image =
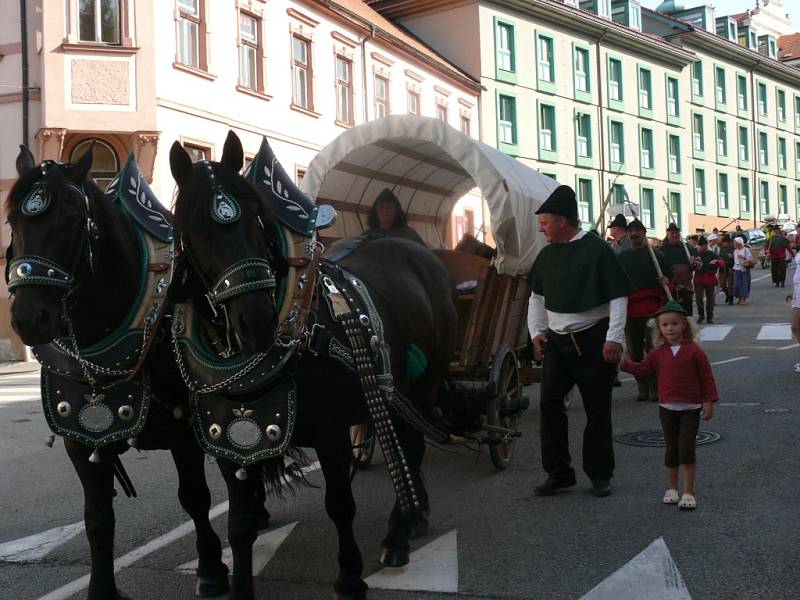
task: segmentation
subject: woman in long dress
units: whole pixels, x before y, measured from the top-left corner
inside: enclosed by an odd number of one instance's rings
[[[752,264],[752,253],[749,247],[744,244],[743,238],[737,236],[734,240],[733,267],[733,280],[734,296],[738,304],[746,304],[750,293],[751,283],[751,277],[750,268],[748,265]]]

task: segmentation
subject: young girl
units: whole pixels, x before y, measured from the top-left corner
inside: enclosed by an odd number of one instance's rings
[[[707,356],[696,342],[697,336],[696,326],[687,316],[681,305],[674,301],[669,301],[655,313],[654,348],[647,354],[642,362],[622,361],[622,369],[638,378],[656,372],[660,407],[659,412],[666,445],[665,462],[668,487],[663,497],[663,504],[678,504],[679,508],[691,510],[697,506],[694,488],[695,470],[695,441],[700,419],[709,420],[713,417],[713,404],[718,398],[714,377]],[[679,467],[683,481],[683,492],[679,498],[678,487]]]

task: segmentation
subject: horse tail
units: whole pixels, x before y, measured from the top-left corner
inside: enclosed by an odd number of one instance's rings
[[[262,461],[257,465],[265,493],[283,499],[286,489],[295,497],[297,486],[318,487],[307,480],[306,473],[310,470],[311,462],[306,453],[300,448],[290,446],[282,456]]]

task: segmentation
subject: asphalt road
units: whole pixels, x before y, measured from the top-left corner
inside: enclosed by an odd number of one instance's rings
[[[418,565],[371,580],[371,599],[591,599],[797,599],[800,595],[796,560],[800,539],[799,483],[800,461],[800,375],[791,371],[800,358],[800,349],[787,337],[789,310],[782,298],[789,289],[774,289],[767,278],[755,282],[750,306],[717,306],[716,327],[703,335],[723,340],[702,342],[713,364],[721,399],[713,420],[700,426],[721,435],[720,441],[698,448],[698,510],[685,513],[660,503],[664,487],[662,449],[615,444],[617,469],[611,497],[597,499],[588,494],[589,482],[580,476],[578,487],[554,497],[535,498],[531,488],[543,479],[538,441],[538,389],[528,389],[533,403],[522,422],[523,433],[510,469],[497,473],[486,454],[477,455],[461,450],[430,448],[424,464],[433,508],[431,535],[413,543]],[[85,597],[79,586],[64,588],[88,573],[88,546],[80,527],[83,516],[82,491],[59,441],[51,450],[43,444],[49,433],[41,413],[37,373],[0,374],[0,600],[60,600]],[[175,570],[195,557],[193,534],[169,533],[189,520],[177,503],[175,474],[168,453],[128,453],[123,459],[140,496],[135,500],[118,497],[116,549],[127,565],[118,572],[119,587],[136,600],[193,599],[193,577]],[[335,574],[336,532],[323,511],[323,489],[301,489],[296,497],[270,501],[274,530],[261,541],[257,553],[263,566],[257,580],[258,598],[303,599],[330,598]],[[393,493],[379,459],[373,467],[357,476],[354,485],[358,506],[355,532],[365,558],[365,577],[382,571],[377,559]],[[659,429],[655,404],[634,402],[634,384],[627,380],[614,393],[615,434]],[[215,464],[208,463],[207,472],[218,515],[213,524],[225,538],[225,492]],[[570,408],[572,450],[580,474],[580,434],[584,421],[579,401]],[[41,539],[28,544],[27,537],[68,525],[44,548]],[[312,472],[310,480],[321,484],[320,472]],[[409,590],[383,589],[379,586],[406,586]],[[662,580],[663,590],[646,586]],[[766,275],[756,268],[754,278]]]

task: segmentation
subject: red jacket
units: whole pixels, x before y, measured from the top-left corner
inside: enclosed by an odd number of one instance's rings
[[[622,370],[632,374],[636,377],[642,377],[654,372],[657,376],[659,403],[676,403],[697,404],[719,400],[712,370],[707,357],[699,345],[693,342],[682,342],[677,355],[673,356],[670,344],[663,344],[651,350],[641,362],[623,361]]]

